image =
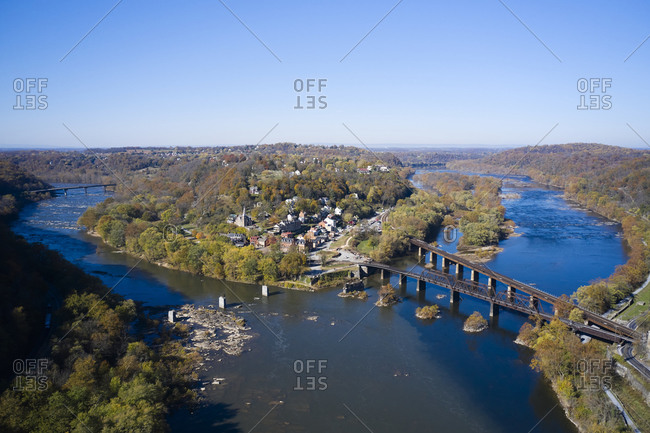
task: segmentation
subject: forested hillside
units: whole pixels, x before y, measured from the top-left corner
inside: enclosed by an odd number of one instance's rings
[[[186,351],[178,340],[172,339],[168,329],[140,313],[134,302],[113,294],[100,280],[85,273],[42,244],[30,244],[10,231],[7,222],[24,203],[22,191],[47,185],[5,161],[0,161],[2,176],[0,184],[3,193],[11,193],[19,198],[0,220],[0,374],[0,432],[16,433],[87,431],[121,432],[132,431],[167,432],[166,414],[172,406],[193,400],[193,393],[189,390],[198,355]],[[137,321],[143,331],[153,334],[155,346],[147,346],[140,337],[129,331]]]
[[[647,217],[650,213],[650,151],[595,144],[580,143],[544,146],[524,147],[505,151],[474,161],[459,161],[450,163],[450,168],[458,168],[496,173],[513,173],[527,175],[539,182],[554,185],[565,189],[568,196],[609,217],[621,220],[626,214],[620,211],[623,209],[635,214]]]
[[[278,143],[274,144],[215,147],[136,148],[82,149],[78,151],[60,151],[54,150],[32,151],[10,151],[3,153],[3,158],[17,165],[25,171],[49,182],[75,183],[92,182],[115,182],[117,176],[126,180],[133,175],[149,175],[165,173],[173,181],[178,181],[183,173],[192,172],[199,166],[206,162],[225,165],[245,161],[253,155],[260,157],[280,157],[284,155],[295,155],[304,160],[339,158],[363,161],[373,164],[379,163],[392,166],[401,166],[400,160],[389,152],[373,152],[360,148],[349,146],[328,146],[302,145],[291,143]]]
[[[24,194],[24,191],[42,189],[50,187],[49,185],[36,177],[22,170],[16,165],[4,159],[0,159],[0,217],[7,217],[13,215],[18,211],[19,207],[28,202],[36,200],[48,195],[44,194]]]

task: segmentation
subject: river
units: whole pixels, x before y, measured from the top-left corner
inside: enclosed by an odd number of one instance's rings
[[[260,287],[203,278],[141,262],[118,252],[80,231],[74,222],[86,208],[107,198],[101,193],[74,192],[26,207],[12,229],[30,241],[41,241],[86,271],[97,276],[118,293],[151,306],[173,306],[185,303],[216,304],[219,295],[226,294],[229,306],[246,302],[239,310],[257,335],[248,345],[251,350],[238,357],[219,356],[207,362],[202,378],[222,377],[226,379],[221,385],[207,385],[202,403],[192,414],[183,409],[170,414],[171,431],[270,432],[383,432],[406,431],[481,432],[577,432],[565,415],[547,381],[529,367],[531,351],[512,342],[526,317],[503,310],[487,332],[469,335],[461,330],[464,319],[476,309],[487,316],[489,305],[465,296],[457,309],[449,310],[449,298],[437,299],[435,295],[448,292],[430,285],[425,292],[415,292],[415,281],[409,281],[401,303],[388,309],[372,308],[380,281],[373,277],[368,280],[369,301],[337,298],[338,289],[311,293],[272,288],[269,298],[260,298]],[[572,293],[579,286],[599,277],[605,277],[627,260],[620,233],[620,228],[561,199],[561,192],[520,179],[509,179],[504,192],[517,192],[522,198],[503,201],[509,218],[517,222],[519,235],[501,242],[504,251],[486,265],[491,268],[555,294]],[[432,322],[414,318],[415,307],[439,303],[442,317]],[[453,252],[456,243],[447,243],[439,236],[441,246]],[[399,259],[406,267],[416,264],[415,257]]]

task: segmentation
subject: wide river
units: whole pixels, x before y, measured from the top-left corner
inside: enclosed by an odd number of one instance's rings
[[[244,303],[237,311],[246,318],[256,337],[248,342],[248,351],[236,358],[223,355],[208,359],[201,375],[206,382],[215,377],[226,378],[220,385],[206,385],[201,404],[191,414],[186,410],[178,410],[169,417],[173,432],[360,432],[405,432],[428,431],[451,432],[577,432],[563,412],[547,380],[529,367],[531,351],[512,342],[526,317],[504,310],[485,332],[470,335],[462,331],[463,320],[476,309],[487,317],[489,305],[465,296],[457,309],[449,309],[449,297],[437,299],[436,294],[448,295],[448,291],[429,285],[426,292],[415,292],[415,282],[409,280],[402,303],[387,309],[373,307],[379,282],[375,277],[368,279],[369,301],[338,298],[338,289],[311,293],[272,288],[271,296],[260,299],[260,286],[217,281],[142,263],[131,270],[137,261],[106,246],[80,231],[75,222],[86,208],[107,198],[102,193],[90,194],[75,192],[26,207],[12,229],[32,242],[42,242],[85,270],[101,278],[113,291],[151,306],[173,306],[186,303],[215,304],[219,295],[226,295],[229,306]],[[517,223],[519,236],[501,242],[504,251],[486,265],[492,269],[555,294],[572,293],[579,286],[612,273],[615,267],[627,260],[618,226],[562,200],[560,192],[520,179],[509,179],[503,192],[520,194],[520,198],[504,200],[508,217]],[[416,307],[436,303],[441,307],[441,319],[424,322],[414,317]],[[416,263],[416,258],[408,257],[396,261],[406,267]],[[439,236],[440,246],[454,252],[456,243],[447,243]]]

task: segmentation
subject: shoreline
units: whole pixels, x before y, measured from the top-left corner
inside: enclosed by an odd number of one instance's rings
[[[226,278],[220,279],[205,275],[198,274],[176,267],[169,263],[160,261],[156,262],[149,261],[144,255],[138,255],[122,249],[115,248],[103,241],[100,234],[93,230],[80,230],[90,236],[100,239],[103,245],[114,249],[113,253],[129,255],[131,257],[143,260],[150,264],[168,269],[186,273],[190,275],[205,278],[210,278],[218,281],[222,281],[243,284],[257,285],[259,286],[266,285],[280,289],[284,289],[309,292],[314,292],[332,287],[328,287],[308,286],[297,280],[286,280],[276,281],[272,283],[268,283],[263,281],[258,281],[254,282],[241,280],[235,280]],[[295,287],[297,286],[305,286],[303,287]]]

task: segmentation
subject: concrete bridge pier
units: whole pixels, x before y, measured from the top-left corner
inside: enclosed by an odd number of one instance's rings
[[[497,281],[493,278],[492,277],[488,277],[488,290],[489,296],[494,296],[496,293],[496,285]]]
[[[515,296],[516,290],[516,289],[511,286],[508,286],[507,289],[507,298],[508,302],[513,302]]]
[[[529,299],[529,308],[536,310],[538,309],[539,301],[538,299],[531,295]]]
[[[449,273],[449,268],[451,264],[451,261],[447,258],[443,256],[442,259],[442,268],[443,272],[448,273]]]
[[[68,194],[68,189],[63,189],[64,193],[64,196],[67,196]]]
[[[390,271],[383,269],[381,269],[380,272],[380,277],[382,280],[386,279],[390,279]]]
[[[456,277],[458,280],[462,280],[463,278],[464,266],[460,264],[457,263],[456,266]]]
[[[399,279],[399,284],[400,288],[405,288],[407,284],[407,279],[406,275],[400,274]]]
[[[421,291],[425,291],[426,289],[426,282],[423,280],[418,279],[417,282],[416,289],[418,292]]]
[[[87,194],[88,194],[88,188],[86,187],[84,187],[84,193]]]
[[[418,257],[421,258],[422,256],[422,251],[423,251],[422,247],[418,247]]]
[[[499,305],[491,301],[490,306],[489,316],[492,317],[498,316],[499,312]]]
[[[360,279],[369,275],[370,275],[370,269],[366,266],[359,265],[359,272],[358,274]]]
[[[436,254],[432,252],[430,254],[430,259],[429,263],[435,268],[437,268],[437,254]]]
[[[470,278],[473,283],[478,283],[480,274],[479,273],[479,272],[473,269],[471,269],[471,273]]]
[[[460,302],[459,292],[453,289],[451,289],[450,292],[450,303],[452,304],[456,304]]]

